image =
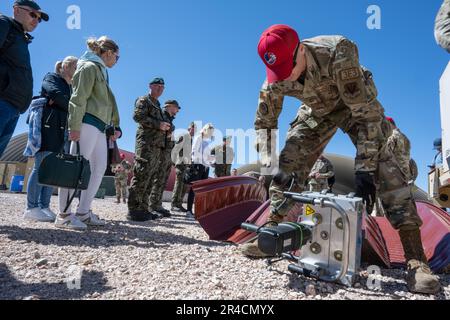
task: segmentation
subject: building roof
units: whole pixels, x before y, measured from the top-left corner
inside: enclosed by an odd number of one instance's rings
[[[28,158],[23,155],[27,144],[28,136],[27,132],[19,135],[12,138],[5,151],[3,155],[0,159],[0,162],[12,162],[27,163]]]

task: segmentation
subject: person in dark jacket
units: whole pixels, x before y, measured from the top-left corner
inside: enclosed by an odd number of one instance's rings
[[[49,21],[49,16],[42,11],[36,2],[28,0],[16,0],[13,7],[14,11],[14,19],[0,14],[0,157],[1,157],[9,142],[13,134],[19,118],[20,114],[25,112],[28,108],[31,102],[33,93],[33,82],[32,71],[28,46],[31,42],[33,38],[29,33],[35,30],[38,25],[42,20]]]
[[[43,80],[41,96],[47,99],[47,103],[41,111],[42,113],[40,129],[40,145],[35,147],[30,151],[26,150],[28,156],[34,156],[35,160],[34,167],[30,175],[29,182],[27,186],[27,208],[24,214],[24,219],[39,222],[54,222],[56,218],[56,214],[50,209],[50,201],[54,188],[42,186],[38,184],[38,178],[39,168],[44,158],[52,152],[60,152],[64,148],[68,114],[68,107],[72,90],[71,86],[73,76],[76,70],[78,58],[70,56],[61,61],[57,62],[54,73],[48,73]],[[35,155],[32,150],[36,150]]]

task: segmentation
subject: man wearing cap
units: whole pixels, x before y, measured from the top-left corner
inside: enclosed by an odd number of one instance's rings
[[[134,173],[129,192],[128,206],[129,210],[127,218],[132,221],[145,221],[158,219],[160,217],[149,212],[149,199],[155,180],[160,169],[160,165],[166,143],[166,137],[168,132],[172,129],[172,125],[166,120],[158,100],[163,93],[165,88],[165,81],[161,78],[155,78],[150,84],[150,92],[148,95],[138,98],[135,104],[134,119],[138,124],[136,140],[136,148]]]
[[[232,141],[232,137],[225,137],[223,140],[223,144],[216,147],[212,150],[212,155],[215,155],[216,160],[214,168],[215,168],[215,176],[218,178],[231,176],[232,163],[234,162],[234,151],[230,145]]]
[[[450,0],[444,0],[444,1],[440,9],[436,18],[435,25],[435,36],[436,40],[439,45],[450,53]]]
[[[49,21],[49,16],[41,10],[36,2],[28,0],[16,0],[13,5],[14,15],[14,19],[0,14],[0,157],[1,157],[9,142],[13,134],[19,118],[20,114],[25,113],[31,103],[33,92],[33,83],[32,70],[28,46],[31,42],[33,38],[29,33],[34,31],[42,20]]]
[[[191,157],[193,140],[196,130],[196,125],[193,121],[189,127],[187,133],[179,138],[173,150],[172,155],[172,160],[175,165],[176,169],[176,177],[175,184],[173,192],[172,201],[172,206],[171,211],[178,212],[187,213],[187,209],[183,208],[183,200],[187,192],[188,186],[184,181],[185,174],[188,166],[192,164],[192,159]]]
[[[321,155],[315,164],[308,178],[309,178],[308,182],[309,186],[309,191],[314,192],[321,192],[325,190],[330,190],[329,180],[335,176],[334,168],[331,162],[323,155]]]
[[[314,164],[339,128],[349,135],[357,150],[355,162],[357,193],[363,198],[367,190],[373,189],[378,184],[379,195],[388,218],[393,226],[399,231],[408,264],[407,282],[411,291],[423,293],[437,293],[440,289],[439,281],[431,272],[423,249],[420,228],[423,222],[418,215],[410,187],[392,153],[385,146],[388,138],[392,133],[392,128],[384,116],[384,110],[377,98],[377,91],[370,71],[360,65],[357,45],[342,36],[321,36],[300,42],[297,32],[287,25],[275,25],[266,30],[261,37],[258,47],[258,52],[267,69],[267,78],[261,90],[255,124],[257,132],[257,145],[263,165],[268,166],[274,163],[280,167],[275,175],[270,189],[271,203],[271,212],[268,223],[275,224],[283,221],[295,203],[282,195],[284,191],[302,192],[307,178]],[[271,130],[278,129],[278,119],[282,111],[285,96],[295,97],[304,103],[291,125],[285,146],[278,161],[272,151]],[[264,256],[256,242],[243,247],[243,253],[250,256],[260,257]]]
[[[164,150],[162,154],[161,161],[158,172],[154,181],[150,199],[150,207],[153,214],[158,214],[168,219],[171,215],[170,211],[164,209],[162,204],[163,196],[173,165],[171,155],[175,145],[174,136],[175,126],[172,124],[175,118],[181,108],[176,100],[168,100],[165,104],[163,111],[163,115],[166,122],[171,124],[171,128],[166,134]]]

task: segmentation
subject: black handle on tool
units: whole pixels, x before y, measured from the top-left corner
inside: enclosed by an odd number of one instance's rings
[[[302,196],[296,193],[285,192],[284,195],[286,198],[295,200],[296,201],[301,203],[315,205],[315,199]]]
[[[249,223],[243,223],[241,226],[242,229],[253,233],[258,233],[260,231],[260,227],[257,226]]]

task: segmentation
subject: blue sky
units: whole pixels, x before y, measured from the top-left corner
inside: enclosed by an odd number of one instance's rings
[[[34,33],[35,39],[30,47],[35,81],[35,95],[40,91],[40,83],[46,72],[53,70],[54,63],[68,55],[80,56],[85,50],[85,41],[90,36],[107,35],[117,41],[121,48],[121,58],[118,65],[110,71],[111,85],[118,101],[125,135],[120,142],[121,148],[133,151],[136,126],[132,119],[135,98],[147,93],[147,82],[158,75],[166,79],[166,92],[160,100],[177,99],[183,107],[176,121],[177,128],[184,128],[193,120],[211,122],[224,133],[226,129],[251,129],[253,125],[259,90],[265,76],[265,69],[257,54],[256,48],[260,35],[268,26],[278,23],[288,24],[295,28],[303,39],[323,34],[341,34],[356,42],[360,50],[361,63],[372,70],[379,92],[379,98],[389,115],[395,118],[400,128],[412,141],[412,153],[420,168],[419,186],[426,189],[427,166],[435,156],[432,147],[433,140],[441,135],[439,101],[439,80],[450,56],[436,45],[433,34],[434,20],[442,1],[372,0],[317,0],[313,1],[289,0],[272,1],[260,0],[176,0],[156,1],[138,0],[118,1],[96,0],[38,0],[39,5],[48,12],[51,18],[50,23],[42,23]],[[301,102],[287,98],[280,120],[280,133],[283,140]],[[355,149],[346,136],[339,132],[329,146],[327,152],[354,156]],[[369,16],[366,12],[369,5],[378,5],[381,10],[381,30],[369,30],[365,24]],[[81,8],[81,30],[70,30],[65,26],[69,15],[66,11],[71,4]],[[0,2],[0,12],[11,16],[13,0]],[[15,133],[21,133],[27,130],[23,116]]]

